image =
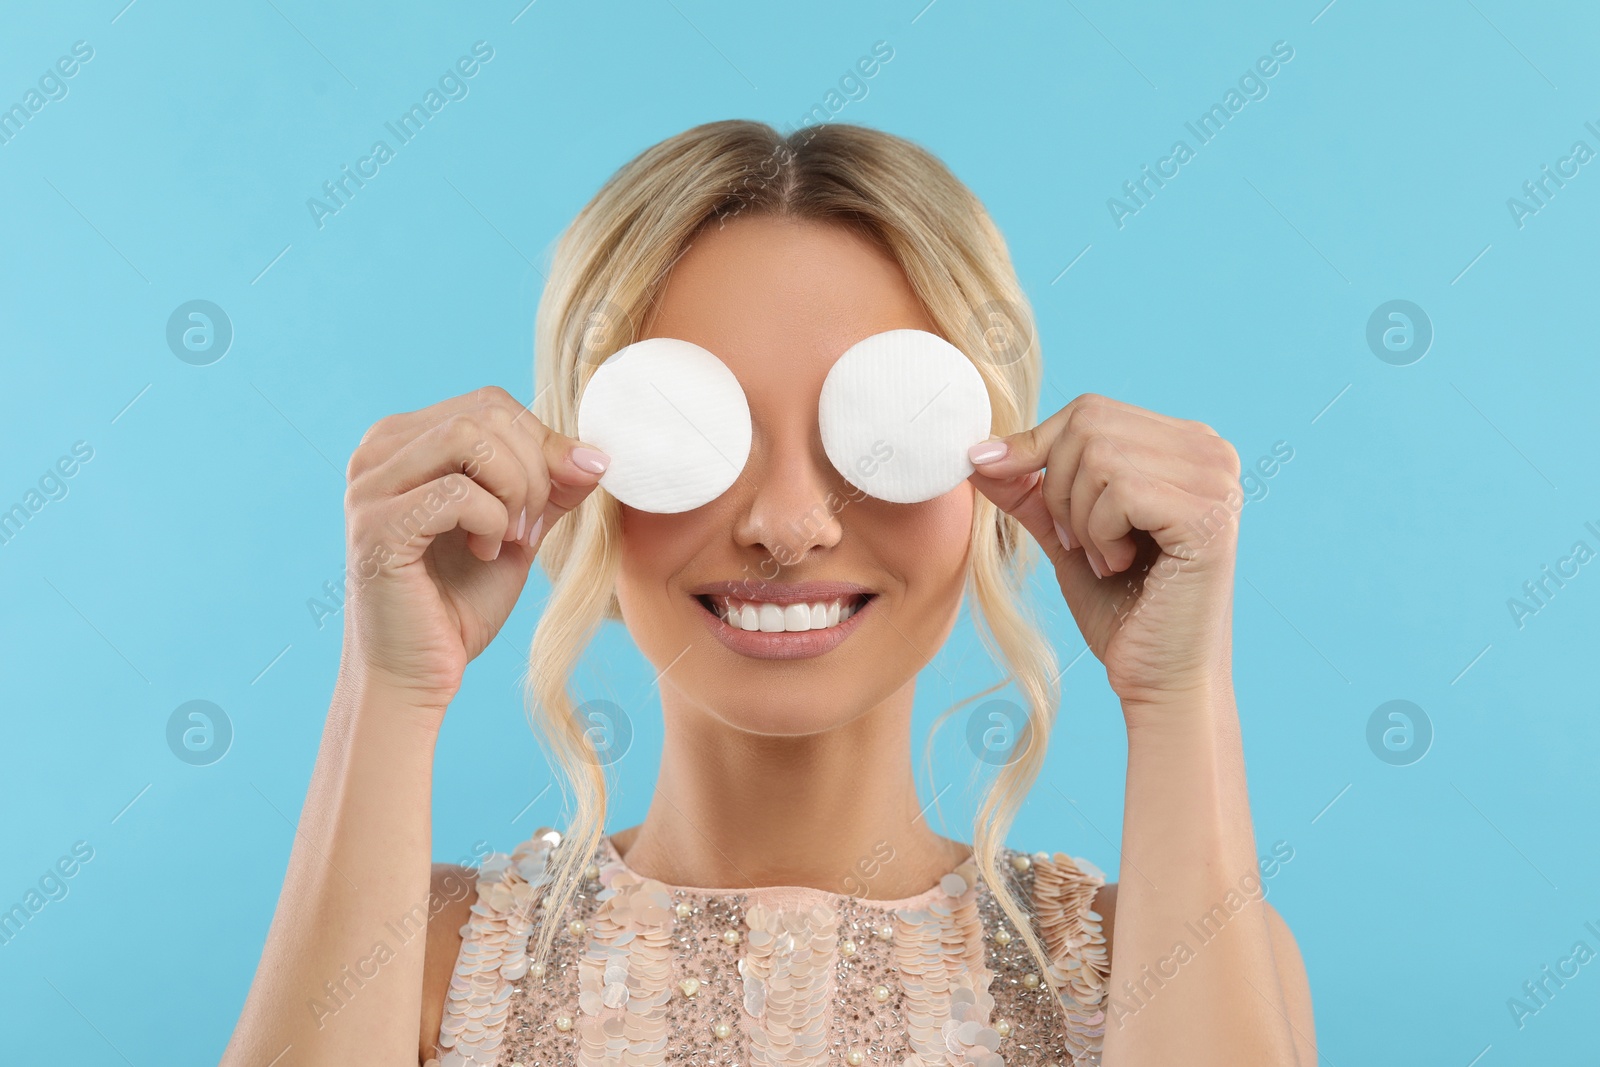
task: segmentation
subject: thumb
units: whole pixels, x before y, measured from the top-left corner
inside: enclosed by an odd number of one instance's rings
[[[1039,447],[1037,428],[974,445],[968,453],[976,468],[968,480],[1001,510],[1017,519],[1038,542],[1052,562],[1059,563],[1067,552],[1067,539],[1049,510],[1042,492],[1044,459],[1049,449]],[[1005,451],[997,454],[999,446],[1005,446]],[[1036,462],[1029,457],[1035,454],[1039,456]]]

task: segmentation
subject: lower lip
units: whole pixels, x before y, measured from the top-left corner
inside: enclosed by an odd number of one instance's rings
[[[742,655],[766,659],[792,659],[819,656],[835,648],[853,632],[863,615],[872,609],[876,596],[868,598],[850,617],[834,627],[826,629],[788,632],[747,631],[729,625],[696,598],[695,602],[713,635],[728,648]]]

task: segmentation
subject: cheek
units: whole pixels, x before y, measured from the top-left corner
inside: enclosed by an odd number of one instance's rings
[[[623,507],[621,517],[621,541],[620,562],[617,580],[617,596],[626,617],[636,605],[635,618],[656,614],[655,607],[667,594],[667,583],[693,554],[692,523],[686,522],[681,516],[656,514]]]
[[[946,598],[952,590],[958,597],[963,584],[970,545],[975,491],[967,482],[937,499],[903,508],[887,534],[886,554],[895,561],[894,565],[915,588],[925,590],[930,599]]]
[[[968,552],[974,511],[976,490],[968,483],[963,483],[954,490],[928,503],[929,511],[922,521],[922,532],[947,560],[951,556],[962,558]]]

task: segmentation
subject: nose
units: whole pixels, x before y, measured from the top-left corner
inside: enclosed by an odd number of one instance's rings
[[[758,433],[739,485],[746,495],[737,518],[735,536],[739,544],[764,549],[779,566],[797,566],[818,550],[834,547],[842,538],[843,528],[839,515],[851,489],[827,459],[813,420],[810,439],[801,439],[799,433],[786,434],[782,439],[764,438]]]

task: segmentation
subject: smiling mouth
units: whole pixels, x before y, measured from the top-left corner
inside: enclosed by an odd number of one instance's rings
[[[693,597],[704,610],[732,629],[750,632],[791,633],[836,629],[875,598],[878,594],[852,594],[807,602],[773,603],[722,595],[698,594]]]

